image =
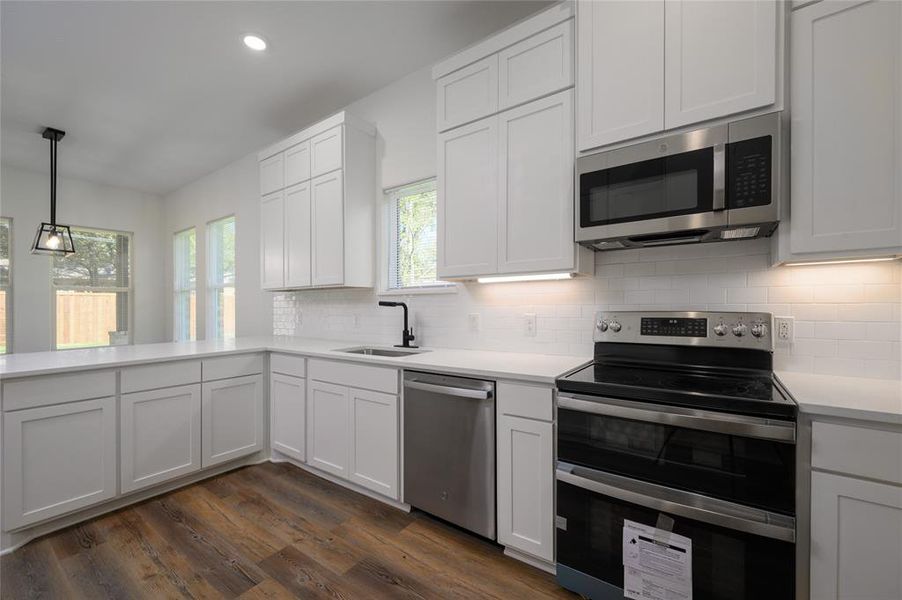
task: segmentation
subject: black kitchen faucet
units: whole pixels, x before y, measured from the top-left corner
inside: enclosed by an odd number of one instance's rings
[[[416,338],[408,324],[408,308],[405,302],[378,301],[380,306],[393,307],[401,306],[404,311],[404,328],[402,334],[402,344],[396,344],[395,347],[412,348],[417,348],[417,346],[409,344]]]

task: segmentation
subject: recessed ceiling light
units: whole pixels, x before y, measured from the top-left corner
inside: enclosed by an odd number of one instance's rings
[[[257,51],[261,51],[265,50],[267,46],[266,41],[262,38],[256,35],[249,34],[244,36],[243,41],[246,46],[251,49]]]

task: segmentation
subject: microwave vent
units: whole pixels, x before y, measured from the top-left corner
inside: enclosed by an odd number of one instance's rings
[[[760,231],[760,227],[754,226],[756,227],[743,227],[723,230],[719,233],[722,240],[736,240],[757,237]]]

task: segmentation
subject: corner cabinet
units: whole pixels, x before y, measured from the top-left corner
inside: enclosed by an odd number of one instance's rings
[[[591,256],[574,243],[573,182],[575,151],[573,120],[573,7],[563,2],[445,61],[434,68],[438,99],[437,190],[438,194],[437,273],[441,279],[466,279],[495,275],[583,271],[591,268]]]
[[[902,20],[902,3],[890,0],[861,2],[820,2],[797,9],[791,15],[791,93],[792,99],[791,210],[789,227],[779,231],[778,261],[821,260],[902,254],[902,125]]]
[[[577,4],[578,150],[585,151],[639,137],[752,111],[762,112],[782,109],[782,59],[785,7],[781,2],[741,0],[727,2],[688,0],[656,0],[641,2],[582,0]]]
[[[375,128],[342,112],[259,152],[261,231],[261,286],[268,290],[320,287],[373,287],[374,273],[371,257],[374,249],[374,232],[376,178],[375,169]]]

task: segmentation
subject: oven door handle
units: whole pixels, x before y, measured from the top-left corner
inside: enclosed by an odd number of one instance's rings
[[[556,479],[583,489],[647,508],[746,533],[794,543],[796,538],[795,519],[788,516],[752,508],[686,491],[679,490],[573,465],[559,461],[556,471]]]
[[[680,407],[635,402],[605,397],[586,396],[559,394],[557,403],[560,408],[618,418],[627,419],[725,434],[794,443],[796,439],[796,431],[794,422]]]

